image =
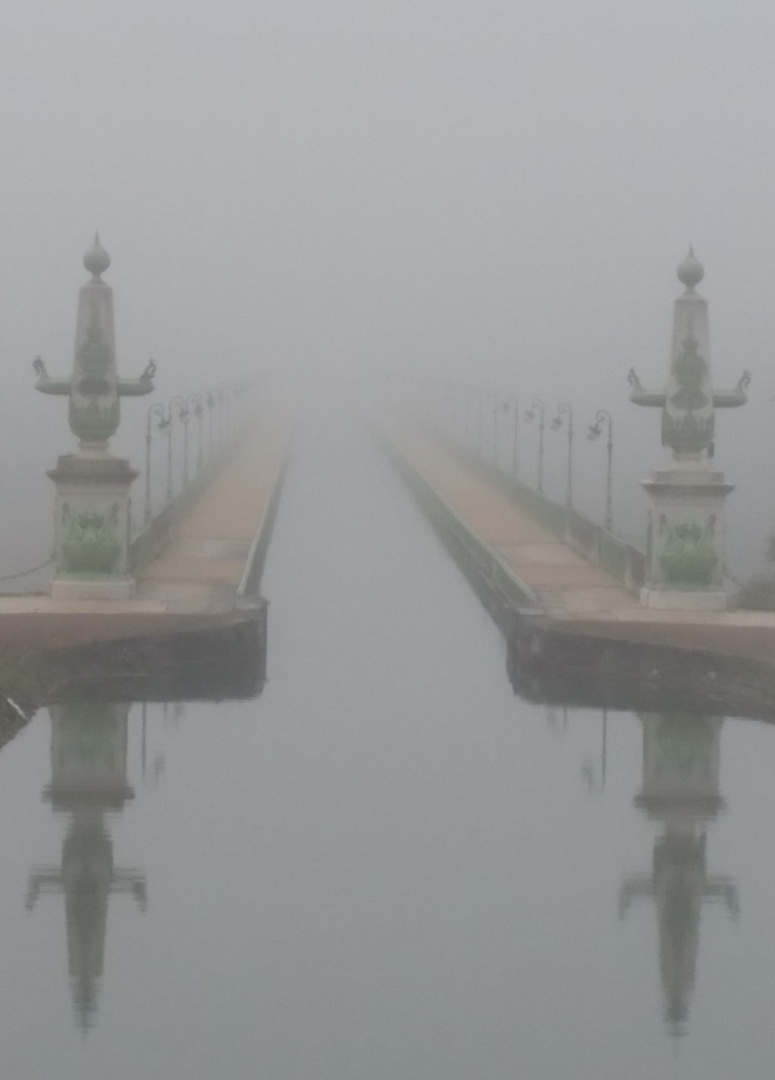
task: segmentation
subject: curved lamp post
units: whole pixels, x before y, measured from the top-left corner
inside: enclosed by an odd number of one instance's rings
[[[233,406],[234,384],[228,383],[225,388],[224,404],[225,422],[226,431],[230,433],[233,429]]]
[[[454,387],[450,379],[442,382],[440,386],[440,427],[442,436],[446,438],[452,438],[454,433]]]
[[[566,494],[565,502],[567,512],[573,508],[573,451],[574,429],[574,418],[573,409],[570,403],[564,402],[558,406],[557,413],[551,422],[552,430],[559,430],[567,417],[567,461]]]
[[[189,413],[192,409],[197,422],[197,446],[196,473],[201,472],[202,466],[202,419],[204,411],[201,393],[190,393],[186,399],[186,408]]]
[[[518,478],[519,470],[518,444],[519,422],[520,409],[518,397],[514,395],[503,402],[503,409],[505,413],[513,410],[513,417],[514,421],[513,425],[512,446],[512,462],[511,469],[513,477]]]
[[[214,445],[213,410],[216,403],[216,396],[214,390],[208,390],[205,394],[205,400],[208,411],[208,425],[209,429],[208,452],[208,461],[212,459],[214,455]]]
[[[483,404],[484,391],[481,387],[477,387],[474,392],[477,396],[477,438],[476,442],[477,450],[477,454],[480,459],[483,457]]]
[[[219,454],[223,450],[224,438],[224,409],[225,389],[222,385],[216,388],[216,398],[218,406],[217,416],[218,438],[218,450]]]
[[[237,430],[241,431],[247,422],[248,407],[248,394],[252,385],[249,380],[244,378],[236,381],[231,387],[233,430]]]
[[[606,497],[605,510],[605,526],[608,531],[613,531],[612,480],[613,429],[613,417],[607,409],[601,409],[596,412],[594,422],[589,426],[588,438],[594,442],[601,434],[605,424],[607,428],[607,440],[606,445],[607,457]]]
[[[255,381],[248,378],[243,378],[238,381],[236,388],[236,392],[239,406],[238,413],[238,422],[241,427],[247,424],[249,415],[251,415],[253,402],[253,396],[256,384]]]
[[[146,415],[146,427],[145,440],[146,446],[145,469],[144,521],[147,526],[151,519],[151,454],[152,432],[152,423],[154,416],[158,416],[158,427],[163,430],[166,417],[164,406],[157,401],[148,407]]]
[[[458,398],[457,409],[458,419],[457,424],[458,428],[457,439],[460,444],[464,446],[468,445],[470,440],[469,421],[469,405],[468,390],[464,383],[458,384],[457,393]]]
[[[477,444],[476,389],[471,386],[464,387],[465,407],[465,440],[466,444],[471,451],[475,452]]]
[[[497,393],[491,391],[488,395],[491,399],[492,403],[492,462],[497,468],[498,462],[499,436],[499,410],[501,407],[501,402]]]
[[[184,436],[182,482],[184,486],[188,483],[188,430],[189,412],[184,398],[179,395],[174,395],[169,402],[169,411],[171,421],[173,417],[172,410],[174,405],[177,410],[177,417],[182,422]],[[170,457],[172,449],[172,439],[170,438]],[[170,428],[170,436],[172,435],[172,431]]]
[[[530,408],[525,412],[525,417],[528,421],[532,421],[537,415],[539,418],[539,439],[538,456],[537,479],[537,489],[539,493],[543,493],[544,438],[545,426],[545,403],[540,399],[535,398],[532,402]]]
[[[202,471],[206,455],[208,460],[222,450],[229,433],[236,425],[236,409],[251,385],[246,379],[241,381],[170,398],[166,405],[156,402],[149,406],[146,412],[144,521],[147,526],[152,516],[151,486],[153,423],[167,437],[166,504],[170,503],[174,496],[174,452],[173,441],[175,420],[179,420],[183,428],[183,455],[181,483],[184,488],[191,479],[189,440],[189,423],[193,414],[197,422],[196,474]],[[208,445],[205,449],[205,414],[206,410],[208,415]]]
[[[172,500],[173,491],[172,488],[172,432],[173,422],[172,407],[170,402],[167,408],[167,413],[162,412],[162,416],[158,423],[158,429],[164,433],[167,438],[167,462],[165,496],[165,503],[168,505]]]
[[[165,499],[167,506],[172,502],[174,494],[173,471],[173,436],[175,413],[172,408],[177,409],[177,415],[182,421],[184,412],[187,420],[187,412],[184,399],[179,395],[175,395],[168,402],[166,410],[162,407],[160,411],[160,417],[157,427],[167,436],[167,461]]]
[[[419,410],[421,423],[429,427],[432,426],[432,411],[431,400],[432,382],[428,379],[424,379],[420,384],[420,403]]]

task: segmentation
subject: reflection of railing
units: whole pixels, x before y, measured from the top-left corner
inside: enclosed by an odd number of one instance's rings
[[[146,528],[154,516],[163,511],[191,483],[192,473],[195,479],[240,436],[245,421],[250,384],[246,379],[234,382],[182,396],[174,395],[166,404],[155,402],[149,406],[146,414],[143,524]],[[153,491],[153,443],[156,432],[160,432],[166,440],[166,471],[163,502],[154,506]],[[196,452],[192,463],[190,453],[189,424],[193,415],[197,425]]]

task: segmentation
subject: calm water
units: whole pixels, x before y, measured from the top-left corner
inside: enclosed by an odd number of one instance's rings
[[[775,730],[754,721],[714,718],[548,711],[512,696],[500,636],[396,479],[366,439],[320,426],[299,448],[284,494],[264,584],[270,605],[269,684],[255,703],[67,707],[43,711],[0,754],[0,911],[0,1057],[3,1075],[18,1080],[253,1080],[472,1080],[768,1077],[775,1062],[775,939],[770,926],[775,904]]]

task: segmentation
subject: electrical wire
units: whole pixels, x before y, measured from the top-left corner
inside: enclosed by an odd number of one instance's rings
[[[0,576],[0,582],[8,581],[18,578],[24,577],[44,569],[53,563],[53,557],[49,557],[46,561],[36,566],[24,570],[9,574]]]

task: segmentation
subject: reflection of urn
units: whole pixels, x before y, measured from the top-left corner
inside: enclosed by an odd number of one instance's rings
[[[643,728],[643,784],[635,802],[651,819],[663,823],[664,833],[655,841],[651,874],[630,875],[621,887],[619,903],[622,916],[636,898],[649,898],[655,901],[658,923],[660,975],[664,993],[665,1018],[674,1034],[681,1034],[688,1015],[689,996],[695,984],[702,905],[722,901],[733,916],[737,913],[737,889],[730,878],[706,873],[706,826],[724,806],[719,790],[721,718],[678,713],[674,714],[647,714],[641,717]]]
[[[146,907],[145,875],[137,869],[121,869],[114,865],[112,839],[104,824],[105,811],[119,811],[134,794],[126,779],[128,705],[87,703],[52,707],[52,781],[45,794],[55,809],[70,813],[70,824],[64,840],[60,866],[43,866],[31,872],[27,900],[28,910],[32,910],[40,893],[64,893],[67,931],[68,968],[72,984],[73,1002],[80,1026],[86,1030],[94,1021],[99,981],[103,973],[109,899],[111,894],[130,893],[142,911]]]

